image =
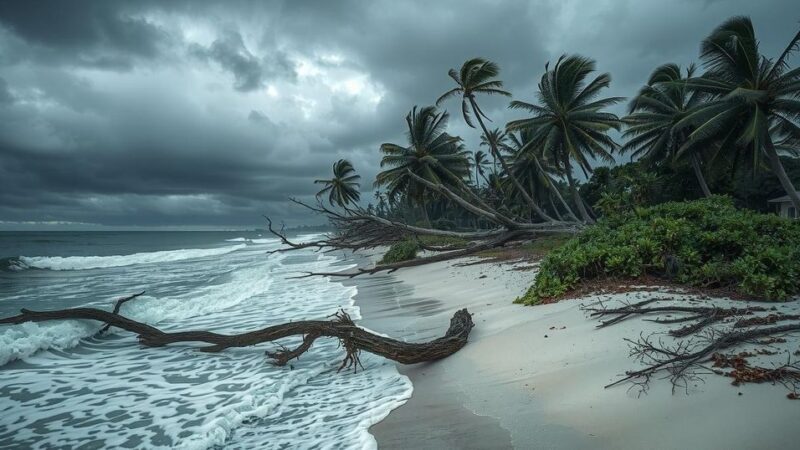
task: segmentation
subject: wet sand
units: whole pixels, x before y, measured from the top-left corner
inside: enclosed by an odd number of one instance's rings
[[[607,389],[602,387],[637,365],[629,358],[625,338],[637,338],[641,332],[666,331],[660,326],[636,319],[599,331],[578,305],[600,299],[609,302],[633,301],[663,294],[649,292],[593,297],[528,308],[510,303],[527,289],[535,273],[531,271],[515,271],[508,265],[486,264],[458,266],[471,260],[459,260],[406,269],[395,274],[357,278],[363,326],[412,342],[434,338],[444,332],[454,311],[466,307],[473,314],[476,326],[466,347],[450,358],[438,362],[399,367],[400,371],[410,377],[415,388],[411,400],[370,429],[381,449],[588,448],[693,448],[710,449],[793,448],[800,439],[800,401],[789,401],[784,388],[767,384],[732,387],[727,379],[713,375],[675,394],[667,380],[654,380],[646,395],[623,386]],[[786,312],[798,311],[798,301],[778,306]],[[791,338],[785,350],[798,350],[798,338]],[[692,299],[678,296],[678,302]]]

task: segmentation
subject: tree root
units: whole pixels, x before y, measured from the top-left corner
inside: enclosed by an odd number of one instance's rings
[[[465,309],[457,311],[450,320],[450,326],[442,337],[425,343],[408,343],[375,334],[357,326],[346,312],[341,311],[334,315],[334,319],[326,321],[318,320],[291,322],[239,334],[224,334],[206,331],[165,332],[155,327],[126,317],[119,314],[119,306],[143,294],[141,293],[118,300],[113,312],[92,308],[74,308],[46,311],[21,310],[21,314],[0,319],[0,325],[57,320],[94,320],[108,324],[103,329],[114,326],[137,334],[140,344],[149,347],[158,347],[181,342],[200,342],[210,344],[198,350],[206,352],[217,352],[234,347],[247,347],[292,336],[303,336],[303,341],[296,349],[283,349],[266,353],[274,365],[283,366],[309,350],[316,339],[323,337],[337,338],[347,354],[339,369],[351,368],[355,371],[361,364],[359,358],[360,350],[372,353],[403,364],[411,364],[438,360],[451,355],[466,345],[469,334],[474,325],[470,313]]]
[[[675,305],[651,307],[647,305],[660,301],[675,300],[671,298],[655,298],[632,304],[627,304],[617,308],[607,308],[601,302],[598,307],[582,307],[583,310],[590,312],[590,317],[600,317],[611,316],[611,319],[599,323],[598,329],[615,324],[635,316],[658,314],[685,314],[686,316],[670,318],[644,319],[655,323],[668,324],[695,322],[676,329],[670,330],[669,334],[674,337],[685,337],[700,331],[708,326],[736,316],[751,315],[755,312],[766,312],[766,308],[757,306],[745,308],[720,308],[715,306],[705,307]]]
[[[627,340],[631,346],[631,356],[645,364],[645,368],[638,370],[626,372],[625,377],[605,386],[606,388],[618,385],[625,382],[631,382],[645,390],[654,375],[665,372],[672,383],[674,388],[680,386],[688,387],[688,381],[698,378],[692,369],[702,368],[702,364],[710,361],[714,353],[746,343],[752,343],[759,338],[800,331],[800,322],[764,328],[758,328],[742,331],[736,331],[721,332],[712,329],[698,340],[680,341],[672,345],[664,344],[660,339],[654,343],[652,336],[640,336],[639,341]]]
[[[784,364],[771,368],[750,365],[746,358],[759,355],[774,355],[779,353],[768,346],[787,341],[780,336],[800,332],[800,315],[775,312],[758,315],[776,309],[757,306],[723,308],[715,306],[686,306],[678,304],[658,306],[652,304],[662,301],[674,301],[674,298],[654,298],[635,303],[630,303],[614,308],[607,307],[601,302],[581,308],[595,318],[609,318],[598,323],[598,328],[614,325],[630,318],[639,316],[660,315],[654,319],[643,319],[654,323],[665,324],[689,323],[680,328],[669,330],[666,334],[672,338],[668,342],[656,332],[648,335],[641,334],[638,340],[625,339],[630,348],[630,355],[645,367],[625,372],[625,376],[605,386],[607,388],[630,382],[631,387],[646,392],[653,377],[662,374],[671,382],[673,391],[680,386],[688,391],[689,383],[702,380],[700,374],[709,373],[731,377],[734,384],[770,382],[783,385],[791,391],[787,398],[794,399],[800,398],[800,363],[789,360]],[[728,355],[722,352],[747,344],[758,346],[754,351]],[[724,322],[729,324],[724,331],[716,326]],[[726,372],[724,368],[734,369]]]

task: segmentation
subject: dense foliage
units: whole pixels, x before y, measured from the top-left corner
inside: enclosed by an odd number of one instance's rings
[[[379,264],[389,264],[414,259],[420,249],[419,245],[416,241],[408,240],[404,240],[391,245],[390,247],[379,262]]]
[[[577,286],[580,281],[603,277],[635,278],[646,274],[670,278],[682,284],[710,288],[729,288],[741,294],[772,300],[783,300],[800,292],[800,222],[735,208],[731,199],[716,196],[706,199],[684,202],[672,202],[646,208],[637,208],[631,212],[608,216],[544,258],[534,285],[518,302],[534,304],[551,297],[558,296]]]
[[[436,236],[419,236],[413,239],[408,239],[397,242],[390,246],[390,247],[379,262],[379,264],[386,264],[399,262],[414,259],[419,251],[423,250],[423,246],[440,247],[464,247],[468,242],[460,238]]]

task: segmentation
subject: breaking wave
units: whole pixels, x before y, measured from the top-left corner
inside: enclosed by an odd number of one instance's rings
[[[61,271],[68,270],[82,270],[102,268],[120,267],[141,264],[147,264],[171,262],[222,255],[246,248],[245,243],[231,246],[205,249],[186,249],[137,253],[126,255],[96,256],[69,256],[65,257],[57,256],[48,257],[42,256],[22,256],[6,259],[5,270],[21,270],[32,268]]]

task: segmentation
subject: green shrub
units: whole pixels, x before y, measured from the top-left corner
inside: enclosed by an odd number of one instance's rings
[[[378,264],[383,264],[394,263],[414,259],[421,249],[420,242],[425,245],[435,247],[461,247],[466,246],[468,242],[461,238],[456,237],[424,235],[397,242],[391,245]]]
[[[420,249],[418,244],[414,241],[408,240],[393,243],[379,262],[379,264],[387,264],[410,260],[415,258],[417,253]]]
[[[518,302],[526,304],[536,304],[542,300],[560,295],[575,287],[579,281],[606,277],[633,278],[646,274],[671,278],[682,284],[710,288],[731,288],[739,293],[771,300],[783,300],[800,293],[800,222],[735,208],[728,197],[714,197],[695,201],[666,203],[625,213],[611,214],[552,252],[543,259],[534,284]]]

